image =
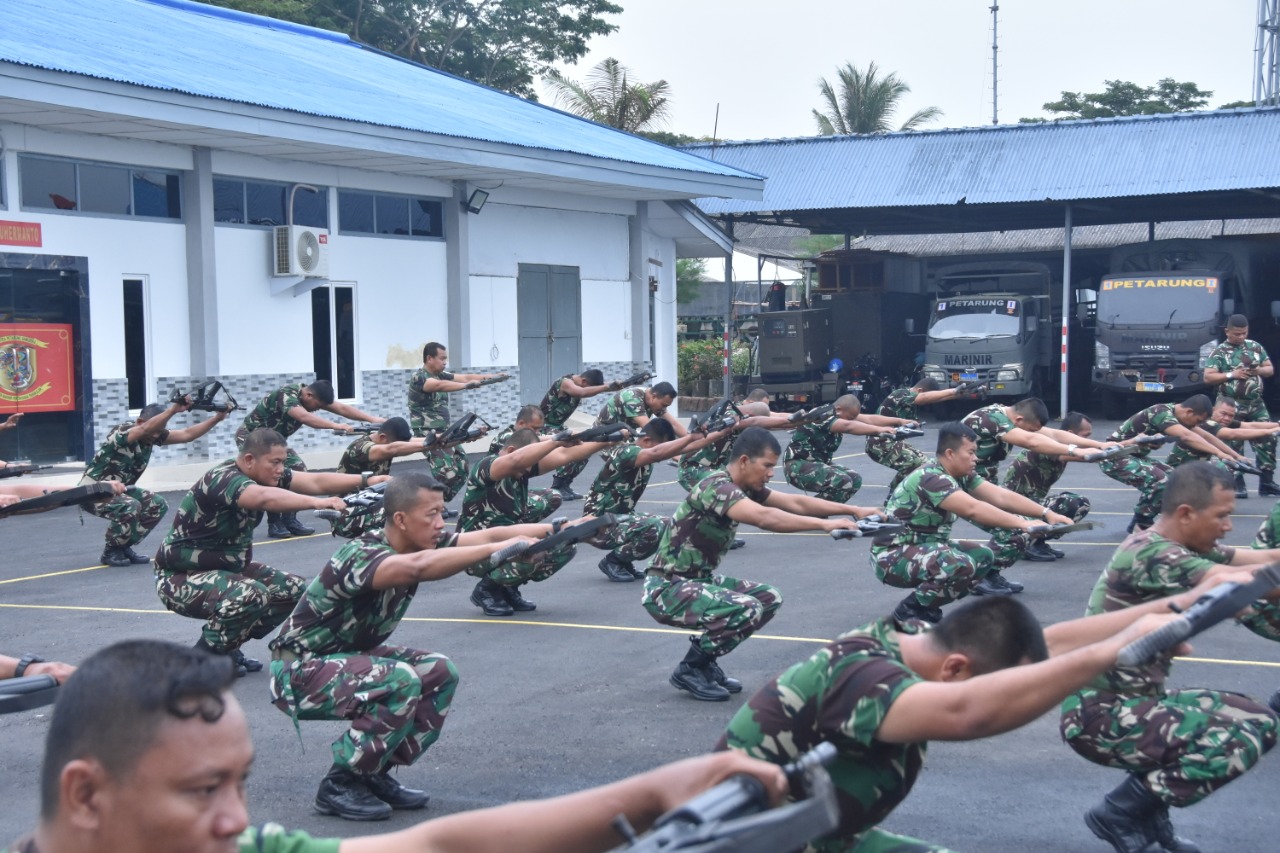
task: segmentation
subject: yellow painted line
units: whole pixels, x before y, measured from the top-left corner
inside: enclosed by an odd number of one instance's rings
[[[1195,657],[1177,657],[1176,660],[1189,662],[1204,663],[1210,663],[1228,665],[1242,665],[1280,668],[1280,662],[1252,661],[1229,659],[1201,658]]]
[[[0,585],[41,579],[98,570],[108,567],[104,565],[67,570],[52,572],[29,576],[4,580],[0,580]]]
[[[124,608],[91,606],[16,604],[6,603],[0,603],[0,608],[21,609],[82,611],[114,613],[148,614],[159,615],[175,615],[166,610]]]

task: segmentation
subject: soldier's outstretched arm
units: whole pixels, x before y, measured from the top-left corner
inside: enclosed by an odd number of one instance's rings
[[[290,490],[303,495],[339,495],[356,491],[368,485],[375,485],[390,479],[389,475],[375,475],[368,478],[366,484],[361,474],[345,474],[333,472],[305,472],[299,471],[292,474]]]
[[[886,416],[864,412],[858,415],[857,420],[875,426],[889,426],[894,427],[901,426],[913,423],[911,420],[897,417]]]
[[[1000,438],[1008,443],[1050,456],[1083,456],[1083,451],[1071,451],[1068,445],[1042,434],[1018,428],[1014,428],[1003,434]],[[1072,440],[1070,444],[1079,444],[1079,442]]]
[[[274,512],[290,512],[311,509],[318,510],[325,509],[344,510],[346,505],[341,498],[310,495],[276,487],[253,485],[243,490],[236,501],[237,506],[248,510]],[[350,476],[356,478],[358,488],[359,475],[330,475],[334,476]]]
[[[507,541],[515,537],[528,537],[534,539],[540,539],[552,534],[552,524],[527,524],[508,525],[458,533],[458,545],[465,545],[489,544],[499,542],[511,544]]]
[[[807,495],[789,493],[773,490],[766,501],[766,506],[782,509],[788,512],[816,517],[849,516],[859,519],[881,514],[882,510],[875,508],[866,508],[827,500]]]
[[[435,818],[396,833],[342,840],[339,853],[508,853],[513,850],[529,853],[600,853],[619,847],[622,840],[614,826],[614,819],[622,814],[638,833],[646,832],[658,817],[736,774],[747,773],[762,782],[773,804],[780,802],[788,787],[781,768],[732,750],[679,761],[614,783],[550,799],[527,801]]]
[[[561,383],[560,390],[567,395],[579,399],[592,397],[611,390],[611,386],[607,384],[596,385],[592,386],[581,386],[577,384],[571,379],[566,379]]]
[[[677,437],[681,437],[689,433],[686,427],[671,411],[666,411],[660,417],[670,423]]]
[[[185,397],[181,400],[173,402],[161,412],[147,420],[130,428],[127,434],[127,442],[134,443],[156,436],[163,431],[172,417],[181,412],[189,410],[191,406],[190,397]],[[176,443],[171,432],[169,443]]]
[[[495,480],[501,480],[536,468],[552,452],[565,447],[565,443],[551,440],[545,440],[515,449],[508,453],[501,453],[491,463],[489,471],[490,477]]]
[[[1061,444],[1098,449],[1110,448],[1117,445],[1117,442],[1101,441],[1090,438],[1083,437],[1069,431],[1046,427],[1040,430],[1038,434],[1046,436]]]
[[[1010,513],[1032,517],[1042,522],[1067,524],[1072,523],[1073,519],[1053,512],[1036,502],[1025,496],[1013,491],[988,482],[982,482],[972,494],[980,501],[984,501]]]
[[[983,525],[1013,529],[1027,529],[1045,523],[1042,517],[1046,511],[1044,507],[1030,513],[1037,520],[1030,520],[1006,511],[1000,507],[985,500],[980,500],[963,491],[955,491],[944,499],[939,505],[945,509],[969,520]],[[989,483],[982,484],[994,488],[998,488]]]
[[[1225,427],[1220,430],[1217,438],[1235,441],[1247,441],[1265,439],[1276,435],[1280,429],[1280,425],[1263,422],[1249,422],[1248,426],[1234,427]]]
[[[351,428],[349,424],[342,424],[329,420],[309,411],[303,406],[299,405],[287,409],[288,416],[305,425],[320,429],[328,429],[346,433]]]
[[[411,439],[407,441],[394,441],[379,445],[373,445],[369,450],[369,457],[371,461],[378,462],[410,455],[422,451],[427,440],[425,436]]]
[[[688,434],[660,444],[652,448],[642,449],[636,460],[637,466],[651,465],[674,457],[683,454],[699,450],[714,442],[722,433],[714,432],[706,436],[695,433]]]
[[[751,499],[737,501],[726,513],[736,521],[749,524],[772,532],[800,532],[812,530],[830,531],[837,529],[856,529],[856,522],[848,517],[828,519],[793,513],[779,508],[763,505]]]
[[[540,460],[537,464],[535,473],[540,474],[547,473],[564,465],[580,461],[612,445],[610,442],[582,442],[574,445],[566,446],[552,442],[554,449]]]
[[[1234,458],[1234,452],[1230,450],[1226,453],[1203,439],[1199,434],[1200,430],[1193,430],[1179,424],[1172,424],[1165,427],[1162,432],[1167,435],[1177,439],[1191,449],[1207,455],[1214,456],[1229,461]]]
[[[362,421],[372,423],[382,423],[385,419],[365,412],[357,407],[338,401],[336,401],[325,406],[325,410],[349,419]]]
[[[853,435],[878,435],[885,434],[890,435],[894,434],[895,427],[890,425],[878,425],[858,420],[837,419],[830,426],[831,432]]]
[[[440,580],[452,576],[484,561],[505,547],[520,542],[533,543],[537,539],[526,536],[509,537],[485,544],[465,545],[439,549],[430,549],[404,554],[392,554],[377,564],[372,583],[373,589],[380,590],[413,585],[420,582]]]
[[[1220,459],[1224,454],[1227,458],[1243,460],[1244,457],[1207,430],[1197,426],[1191,430],[1196,436],[1206,443],[1214,447],[1218,451]]]
[[[219,411],[214,413],[208,418],[190,427],[170,431],[164,444],[168,445],[191,442],[205,435],[215,426],[225,420],[229,413],[228,411]]]

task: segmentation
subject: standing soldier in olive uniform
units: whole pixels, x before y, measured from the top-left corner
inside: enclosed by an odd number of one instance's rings
[[[671,676],[669,683],[703,701],[727,701],[730,694],[742,691],[741,683],[726,676],[717,661],[770,621],[782,602],[781,593],[771,585],[724,576],[717,571],[740,521],[774,532],[825,531],[857,528],[854,520],[876,514],[875,510],[770,490],[767,486],[778,460],[780,445],[767,430],[754,426],[743,431],[734,443],[731,461],[725,470],[712,473],[698,482],[676,511],[646,575],[642,606],[659,623],[683,629],[700,629],[701,635],[690,637],[691,648]]]
[[[253,561],[252,537],[264,511],[282,512],[306,509],[345,509],[342,499],[323,495],[353,491],[385,478],[299,471],[285,467],[288,450],[284,438],[273,430],[259,429],[245,437],[238,456],[214,466],[184,495],[170,530],[155,557],[157,594],[166,608],[180,615],[206,620],[197,648],[233,658],[238,675],[261,670],[261,663],[244,656],[239,647],[246,641],[266,637],[291,612],[305,586],[305,579]]]
[[[400,417],[393,417],[379,425],[376,432],[360,436],[347,447],[337,465],[337,473],[359,475],[366,473],[389,476],[393,459],[422,452],[426,438],[413,436],[407,421]],[[379,507],[371,511],[351,509],[334,523],[334,535],[351,539],[371,531],[381,529],[383,525],[383,510]]]
[[[1255,341],[1248,339],[1248,320],[1244,315],[1234,314],[1229,317],[1225,330],[1226,340],[1213,351],[1206,362],[1203,378],[1207,384],[1220,386],[1219,394],[1235,401],[1238,407],[1237,417],[1241,422],[1270,421],[1270,415],[1263,399],[1263,379],[1274,376],[1274,368],[1264,348]],[[1280,496],[1280,486],[1274,482],[1277,439],[1273,436],[1252,440],[1257,467],[1264,472],[1260,475],[1259,496]],[[1243,474],[1237,474],[1236,494],[1245,490]]]
[[[579,374],[570,374],[557,379],[547,391],[539,405],[548,431],[557,432],[565,429],[569,419],[576,411],[582,400],[612,391],[620,391],[625,387],[620,380],[605,385],[602,371],[596,369],[588,369]],[[572,490],[572,480],[584,470],[586,464],[585,460],[558,470],[553,476],[552,487],[559,492],[563,501],[581,500],[581,495]]]
[[[992,549],[976,542],[951,539],[951,527],[958,516],[980,525],[1020,531],[1014,543],[1021,550],[1030,541],[1023,531],[1045,523],[1066,523],[1070,520],[1021,495],[999,487],[976,474],[976,445],[973,431],[961,423],[949,423],[940,427],[935,460],[911,472],[891,495],[885,507],[890,521],[905,525],[903,530],[874,541],[869,556],[878,578],[886,585],[913,590],[897,607],[892,616],[901,626],[914,619],[936,623],[942,618],[941,606],[970,594],[1008,595],[1016,591],[1000,574]]]
[[[385,526],[342,546],[310,583],[271,645],[271,694],[275,705],[296,720],[351,720],[351,728],[332,744],[334,764],[321,783],[314,802],[318,811],[352,820],[377,820],[389,817],[392,810],[424,808],[429,798],[423,791],[404,787],[391,776],[390,770],[414,764],[439,737],[459,680],[453,663],[442,654],[386,644],[415,596],[421,582],[442,580],[483,562],[507,545],[546,535],[550,525],[530,525],[464,533],[444,532],[442,486],[427,474],[416,472],[393,477],[385,489]]]
[[[1103,449],[1112,445],[1044,426],[1050,420],[1045,404],[1039,398],[1027,398],[1012,405],[992,404],[969,413],[960,421],[975,433],[978,464],[976,473],[993,484],[998,483],[998,464],[1006,458],[1009,446],[1013,445],[1047,455],[1082,458],[1085,454],[1076,448]]]
[[[174,415],[190,409],[190,401],[184,399],[165,408],[155,402],[144,407],[135,422],[121,424],[111,431],[88,465],[79,485],[107,481],[119,481],[125,485],[125,492],[107,501],[82,505],[85,511],[110,522],[101,559],[106,565],[116,567],[150,563],[150,557],[136,553],[132,547],[146,537],[167,513],[168,505],[163,497],[137,486],[137,482],[146,469],[154,447],[186,443],[199,439],[227,417],[228,411],[220,411],[196,425],[178,430],[168,430],[168,422]]]
[[[597,415],[595,426],[622,422],[637,432],[650,418],[659,417],[669,422],[678,437],[685,435],[688,431],[669,410],[679,392],[668,382],[660,382],[650,387],[634,386],[621,390],[608,400]]]
[[[962,395],[958,388],[941,389],[937,380],[924,378],[909,388],[900,388],[891,392],[880,405],[878,412],[880,416],[896,418],[911,422],[919,422],[918,406],[935,404],[971,395]],[[896,473],[888,486],[888,493],[892,493],[907,474],[924,464],[928,460],[925,455],[902,439],[897,439],[887,434],[876,434],[867,436],[866,455],[880,465],[894,469]]]
[[[416,436],[425,436],[429,430],[444,430],[451,421],[449,407],[449,393],[477,387],[481,380],[510,378],[505,374],[455,374],[447,371],[448,355],[446,347],[438,342],[428,342],[423,349],[423,366],[410,377],[408,384],[408,407],[410,414],[409,422]],[[452,500],[462,488],[467,475],[467,457],[461,447],[428,447],[425,452],[432,475],[444,486],[446,503]],[[446,518],[454,517],[454,513],[446,510]]]
[[[892,435],[896,427],[913,423],[903,418],[861,414],[859,400],[855,395],[845,394],[835,401],[833,414],[824,421],[804,424],[797,428],[783,456],[786,482],[803,491],[812,492],[819,498],[840,503],[848,501],[862,486],[862,476],[834,463],[833,459],[845,435]]]
[[[1196,846],[1175,837],[1167,809],[1192,805],[1251,768],[1276,742],[1276,715],[1263,705],[1241,694],[1197,688],[1166,690],[1174,649],[1144,665],[1117,667],[1098,676],[1062,703],[1061,735],[1075,752],[1093,763],[1127,771],[1127,779],[1085,815],[1089,828],[1121,853],[1152,850],[1196,851]],[[1227,573],[1226,566],[1260,566],[1278,559],[1280,552],[1220,547],[1217,541],[1231,529],[1230,515],[1235,506],[1232,477],[1227,471],[1204,462],[1191,462],[1172,471],[1164,489],[1161,513],[1152,528],[1134,533],[1122,543],[1094,587],[1086,612],[1090,614],[1118,611],[1190,589],[1212,575]],[[1255,633],[1272,640],[1280,639],[1280,606],[1269,600],[1257,603],[1239,621]]]
[[[304,425],[322,429],[349,432],[352,425],[332,422],[313,413],[321,409],[350,419],[378,424],[382,419],[368,414],[355,407],[336,400],[332,384],[326,380],[318,380],[307,386],[299,383],[283,386],[264,397],[249,413],[236,433],[237,447],[241,447],[248,434],[257,429],[271,429],[287,439]],[[268,535],[274,539],[314,534],[315,530],[297,521],[296,512],[277,513],[268,511]],[[306,465],[293,450],[288,449],[285,466],[295,471],[306,471]]]

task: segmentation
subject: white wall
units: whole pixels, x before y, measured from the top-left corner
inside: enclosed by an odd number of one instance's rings
[[[498,366],[509,367],[518,364],[518,330],[516,305],[517,297],[516,279],[512,277],[472,275],[470,279],[470,327],[471,357],[465,362],[456,359],[450,354],[451,362],[460,367],[485,367]]]

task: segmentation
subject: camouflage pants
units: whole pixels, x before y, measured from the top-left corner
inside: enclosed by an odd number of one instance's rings
[[[591,544],[600,549],[612,551],[616,557],[629,563],[646,560],[653,556],[657,549],[664,531],[671,525],[671,518],[634,512],[629,515],[621,517],[619,524],[596,537]]]
[[[546,489],[542,490],[530,490],[527,499],[526,510],[521,523],[536,523],[550,516],[562,506],[563,500],[559,492],[553,489]]]
[[[844,504],[858,491],[862,484],[862,476],[841,466],[806,460],[793,460],[785,464],[784,468],[786,481],[793,486],[804,491],[813,493],[820,498]]]
[[[158,596],[167,609],[180,615],[206,620],[202,635],[207,646],[218,651],[232,651],[250,639],[259,639],[268,635],[287,618],[304,592],[307,580],[299,576],[276,570],[264,564],[248,561],[237,571],[216,570],[187,572],[162,568],[166,551],[163,547],[157,555],[156,585]]]
[[[335,763],[361,775],[374,775],[394,766],[408,766],[417,760],[439,737],[460,677],[453,663],[444,655],[382,644],[363,653],[308,656],[290,663],[277,660],[271,663],[271,692],[273,703],[284,712],[303,720],[350,720],[352,727],[331,745]]]
[[[969,595],[973,589],[994,567],[994,555],[991,549],[979,543],[964,540],[945,541],[895,546],[873,546],[870,553],[873,566],[879,579],[888,586],[914,590],[917,601],[924,607],[944,605]]]
[[[1277,439],[1274,435],[1269,437],[1250,441],[1255,454],[1256,467],[1265,471],[1274,471],[1276,467],[1276,457]],[[1271,421],[1271,417],[1265,403],[1259,401],[1251,404],[1240,404],[1237,410],[1237,416],[1242,426],[1250,422]],[[1243,453],[1244,441],[1226,441],[1225,443],[1238,453]]]
[[[1256,549],[1268,549],[1280,547],[1280,502],[1276,502],[1267,518],[1261,525],[1251,546]]]
[[[583,472],[587,466],[589,459],[583,459],[578,461],[567,464],[555,469],[553,476],[553,482],[560,485],[569,486],[575,478]]]
[[[704,652],[718,657],[727,654],[770,621],[783,602],[780,591],[769,585],[717,575],[700,580],[687,579],[676,576],[651,575],[646,577],[642,603],[646,611],[659,623],[679,628],[696,628],[703,632],[698,644]]]
[[[991,530],[992,534],[991,546],[995,556],[995,566],[999,571],[1007,568],[1020,559],[1031,540],[1025,533],[1005,528],[996,528]],[[1091,508],[1091,503],[1088,498],[1073,492],[1067,491],[1054,494],[1040,504],[1055,513],[1066,516],[1078,522],[1085,518]]]
[[[576,554],[576,545],[571,545],[540,553],[529,560],[515,560],[493,568],[487,560],[466,570],[466,573],[475,577],[482,577],[503,585],[517,586],[529,582],[538,582],[548,579],[571,561]]]
[[[285,467],[295,471],[306,471],[307,469],[305,464],[292,448],[287,447],[287,452],[285,462]],[[242,448],[245,440],[248,434],[248,430],[242,425],[237,431],[235,435],[235,441],[238,448]]]
[[[708,475],[719,469],[708,467],[693,465],[687,466],[681,465],[678,470],[677,481],[680,486],[687,492],[691,491],[695,485]]]
[[[1152,524],[1160,511],[1165,483],[1171,470],[1163,463],[1146,458],[1130,456],[1105,459],[1098,463],[1099,468],[1107,477],[1138,489],[1140,495],[1135,510],[1139,526],[1146,527]]]
[[[104,502],[83,504],[83,509],[90,514],[108,520],[109,524],[106,534],[106,546],[111,547],[130,547],[145,538],[167,513],[168,505],[163,497],[135,486],[129,486],[124,493]]]
[[[1144,775],[1146,785],[1167,804],[1179,807],[1192,805],[1250,769],[1276,743],[1277,719],[1268,708],[1241,694],[1203,689],[1186,689],[1155,696],[1124,696],[1087,690],[1072,695],[1064,703],[1060,731],[1070,747],[1078,754],[1096,764]]]
[[[446,503],[452,501],[465,484],[467,473],[467,457],[459,447],[445,448],[428,448],[424,449],[423,453],[427,460],[431,475],[444,486],[444,499]]]
[[[384,514],[380,504],[375,510],[354,511],[350,510],[334,523],[332,531],[334,536],[351,539],[361,536],[368,532],[380,529],[384,526]]]
[[[888,485],[888,494],[891,494],[907,475],[925,463],[927,459],[923,453],[902,440],[897,440],[884,436],[870,436],[866,443],[866,455],[880,465],[893,469],[897,472]]]

